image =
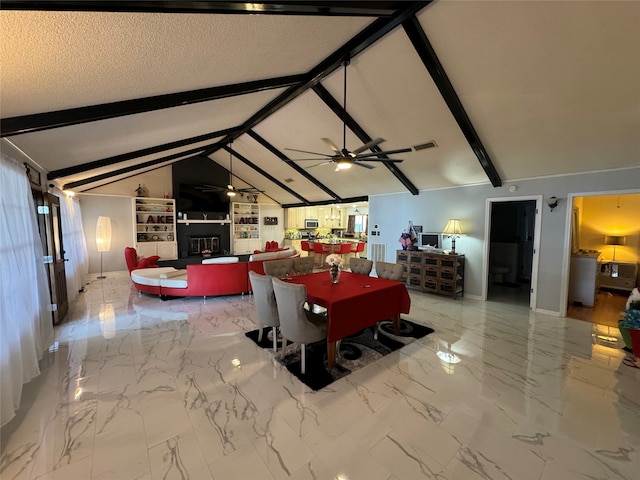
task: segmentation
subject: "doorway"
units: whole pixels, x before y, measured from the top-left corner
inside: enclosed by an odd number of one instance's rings
[[[536,300],[535,289],[531,287],[536,285],[537,273],[537,254],[539,241],[540,219],[538,214],[541,197],[534,197],[487,199],[486,231],[483,296],[485,300],[514,304],[520,304],[535,308]]]

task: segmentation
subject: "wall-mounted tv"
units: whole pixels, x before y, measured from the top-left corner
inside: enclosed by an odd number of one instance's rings
[[[418,249],[423,250],[438,250],[442,248],[441,233],[431,233],[425,232],[423,233],[418,233]]]
[[[224,218],[229,212],[229,198],[224,191],[220,192],[202,191],[202,184],[198,185],[180,183],[178,189],[176,196],[176,205],[179,215],[190,212],[199,213],[205,213],[213,215],[218,214]]]

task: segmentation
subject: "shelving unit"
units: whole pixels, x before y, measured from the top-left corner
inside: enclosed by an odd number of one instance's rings
[[[406,283],[407,287],[453,297],[464,296],[464,265],[465,255],[435,253],[423,251],[417,251],[397,250],[397,263],[403,264],[404,270],[402,281]]]
[[[232,203],[232,230],[234,254],[251,254],[255,250],[261,249],[262,245],[260,234],[260,205],[249,203]]]
[[[177,259],[176,225],[175,210],[175,200],[171,199],[150,198],[144,197],[132,197],[132,204],[134,228],[134,244],[138,254],[145,257],[158,255],[162,260]]]

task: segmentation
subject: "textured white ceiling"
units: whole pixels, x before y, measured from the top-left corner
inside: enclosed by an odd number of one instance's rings
[[[434,2],[417,15],[467,113],[503,181],[558,174],[629,167],[640,163],[640,2]],[[370,23],[372,19],[329,17],[0,11],[0,47],[3,55],[0,76],[0,103],[2,118],[284,76],[307,72]],[[402,28],[397,28],[353,59],[348,71],[347,111],[372,138],[384,137],[383,149],[393,149],[435,140],[437,148],[392,156],[405,161],[397,166],[419,190],[489,182],[487,177]],[[240,125],[283,90],[281,89],[12,137],[11,141],[50,171]],[[292,159],[310,156],[284,150],[292,148],[330,154],[322,136],[342,145],[342,123],[313,91],[307,91],[255,127],[256,132]],[[343,198],[407,190],[383,165],[377,162],[374,171],[356,167],[336,174],[331,164],[308,168],[307,172]],[[245,134],[234,142],[234,149],[274,177],[311,202],[329,200],[327,194]],[[239,180],[263,190],[280,204],[299,203],[298,198],[236,159],[233,170]],[[342,105],[343,73],[340,69],[321,82]],[[114,165],[114,169],[194,148],[190,146]],[[109,171],[104,167],[60,180],[71,182]],[[352,150],[363,143],[348,130],[346,146]],[[210,158],[228,167],[228,154],[222,150]],[[298,162],[307,168],[315,162]]]

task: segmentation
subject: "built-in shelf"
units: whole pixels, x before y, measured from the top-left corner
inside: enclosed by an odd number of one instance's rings
[[[177,220],[177,223],[185,224],[196,223],[201,223],[220,224],[230,224],[232,220],[210,220],[192,219],[188,219],[186,220]]]

